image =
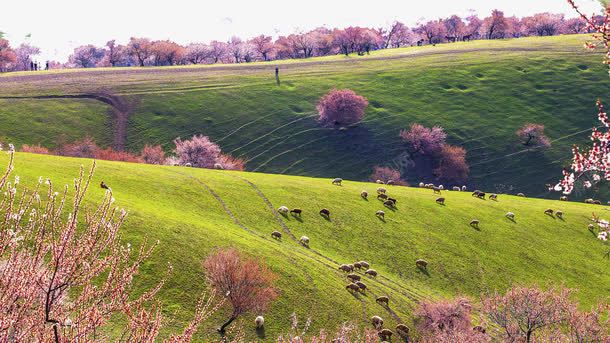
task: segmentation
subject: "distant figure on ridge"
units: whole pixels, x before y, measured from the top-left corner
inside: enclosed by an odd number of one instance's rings
[[[275,71],[276,82],[279,87],[280,84],[279,71],[279,67],[277,67],[276,66]]]

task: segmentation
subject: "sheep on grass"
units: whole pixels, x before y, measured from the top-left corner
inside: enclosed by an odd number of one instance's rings
[[[341,186],[342,184],[343,179],[341,178],[336,178],[332,180],[332,184],[334,185]]]
[[[416,259],[416,265],[418,268],[426,270],[427,268],[428,262],[422,259],[418,259],[417,261]]]
[[[257,316],[255,319],[255,323],[257,328],[262,328],[264,324],[264,317],[262,316]]]
[[[282,238],[282,234],[278,231],[273,231],[271,234],[272,238],[277,239],[278,239],[278,240]]]
[[[376,302],[380,304],[385,304],[385,306],[389,306],[389,297],[385,296],[380,296],[376,298]]]
[[[371,322],[373,326],[377,329],[381,329],[382,328],[384,323],[383,319],[379,316],[375,316],[371,317]]]
[[[365,274],[370,276],[372,277],[376,277],[378,274],[376,270],[372,269],[367,269],[365,273]]]
[[[361,191],[360,195],[363,199],[367,199],[368,197],[368,192],[363,190],[364,191]]]

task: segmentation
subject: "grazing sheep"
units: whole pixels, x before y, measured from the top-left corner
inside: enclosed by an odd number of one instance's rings
[[[441,188],[437,187],[433,186],[435,187],[432,187],[434,195],[435,194],[441,194]]]
[[[559,200],[562,201],[568,201],[568,197],[566,196],[561,196]]]
[[[386,200],[385,202],[384,200],[384,206],[391,208],[393,208],[395,206],[395,202],[394,202],[390,200]]]
[[[558,218],[562,219],[563,217],[563,212],[561,210],[557,210],[556,212],[555,210],[555,214]]]
[[[416,259],[416,266],[421,269],[427,269],[428,262],[422,259],[418,259],[417,261]]]
[[[368,269],[369,267],[369,263],[365,261],[359,261],[361,262],[357,262],[363,267],[361,268],[365,268]]]
[[[597,200],[596,200],[592,203],[596,205],[601,205],[601,201]]]
[[[360,288],[361,292],[365,292],[367,288],[366,284],[362,283],[364,282],[356,281],[358,282],[355,282],[358,287]]]
[[[192,167],[192,163],[188,162],[183,165],[186,167]]]
[[[427,186],[422,182],[420,182],[419,185],[420,188],[424,188]]]
[[[280,206],[277,210],[279,213],[284,214],[284,215],[288,213],[289,211],[288,207],[284,206]]]
[[[378,332],[378,336],[383,340],[391,340],[391,335],[392,337],[393,333],[391,330],[387,329],[384,329]]]
[[[344,264],[343,264],[339,266],[338,269],[343,271],[346,272],[350,272],[352,271],[349,266],[350,265]]]
[[[347,278],[351,280],[349,281],[356,282],[361,280],[361,277],[359,275],[355,274],[351,273],[353,274],[349,274],[348,273]]]
[[[272,238],[276,239],[280,239],[282,238],[282,234],[278,231],[273,231],[271,234]]]
[[[455,186],[451,189],[454,191],[461,191],[461,188],[457,186]]]
[[[309,246],[310,240],[307,236],[302,236],[299,241],[304,245],[307,246]]]
[[[490,201],[491,200],[497,201],[498,195],[496,194],[490,194],[489,197]]]
[[[381,194],[378,194],[377,198],[380,199],[385,200],[389,197],[384,193],[379,193]]]
[[[214,169],[223,170],[224,170],[224,169],[223,165],[219,163],[215,163],[214,165]]]
[[[296,208],[292,210],[291,209],[290,213],[296,216],[301,216],[302,212],[302,211],[303,210]]]
[[[386,304],[384,305],[389,306],[389,298],[386,296],[381,296],[376,298],[376,302],[380,304]]]
[[[467,191],[467,188],[464,184],[462,187],[462,191],[465,191],[463,192]]]
[[[586,199],[584,202],[588,204],[592,204],[594,203],[594,199],[588,198],[590,199]]]
[[[409,336],[410,329],[407,325],[403,324],[397,324],[395,330],[396,328],[396,331],[401,337],[406,338]]]
[[[366,191],[362,191],[360,194],[360,195],[363,199],[367,199],[368,197],[368,192]]]
[[[387,192],[386,188],[380,187],[377,188],[377,193],[380,194],[385,194]]]
[[[378,275],[377,271],[373,269],[370,269],[366,270],[365,274],[370,276],[375,277]]]
[[[320,215],[324,216],[328,218],[330,217],[330,211],[328,209],[324,208],[319,211]]]
[[[481,333],[484,334],[486,333],[486,329],[484,327],[480,326],[474,326],[473,329],[473,331],[476,331]]]
[[[376,216],[377,216],[383,219],[385,218],[385,212],[381,210],[377,210],[379,211],[376,211]]]
[[[345,288],[352,293],[358,292],[360,289],[360,287],[354,283],[349,283]]]
[[[470,222],[470,226],[475,227],[473,228],[478,228],[479,226],[479,220],[475,219],[474,219]]]
[[[390,201],[392,201],[395,205],[397,202],[397,200],[393,198],[388,197],[387,200]]]
[[[386,185],[395,185],[395,181],[393,180],[388,180],[386,183]]]
[[[360,262],[355,262],[353,265],[355,269],[361,270],[360,269],[362,268],[362,264],[361,266]]]
[[[383,320],[380,316],[374,316],[372,317],[371,318],[371,322],[376,329],[380,329],[383,325],[384,321]]]
[[[505,216],[509,219],[513,221],[515,220],[515,214],[512,212],[507,212]]]
[[[434,188],[434,184],[427,184],[426,187],[430,189],[433,189]]]
[[[440,190],[444,190],[444,186],[443,185],[439,185],[438,187]]]
[[[436,199],[436,203],[443,205],[445,204],[445,198],[443,197],[438,198]]]
[[[332,184],[334,185],[341,186],[342,184],[343,179],[341,178],[334,178],[336,179],[332,180]]]
[[[588,226],[588,230],[592,232],[594,231],[595,227],[595,225],[593,224],[589,224]]]
[[[544,214],[551,216],[553,216],[554,211],[551,209],[546,209],[544,212]]]
[[[257,328],[262,328],[264,324],[264,317],[262,316],[257,316],[255,319],[255,323]]]
[[[377,181],[376,179],[376,183],[379,184],[384,184],[384,182],[383,181],[378,179]]]
[[[486,195],[486,193],[479,190],[475,190],[472,194],[472,196],[476,197],[480,199],[484,199]]]
[[[520,197],[525,197],[525,194],[523,193],[518,193],[517,196]]]

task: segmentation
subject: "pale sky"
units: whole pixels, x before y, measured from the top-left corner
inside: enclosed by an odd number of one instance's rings
[[[115,39],[124,45],[131,36],[173,40],[182,44],[215,40],[227,41],[233,34],[246,39],[259,34],[273,35],[288,34],[298,30],[308,30],[321,26],[334,27],[357,26],[380,27],[399,19],[410,27],[422,19],[434,19],[454,14],[465,16],[474,11],[482,17],[486,16],[495,8],[503,10],[507,16],[516,15],[520,17],[540,12],[564,13],[570,17],[575,16],[565,0],[298,0],[223,0],[219,1],[191,0],[105,0],[99,1],[81,0],[7,1],[0,3],[0,31],[5,32],[14,47],[26,40],[44,51],[36,59],[40,61],[51,59],[64,62],[75,47],[85,44],[104,45],[107,40]],[[597,0],[576,0],[586,13],[600,12],[601,7]]]

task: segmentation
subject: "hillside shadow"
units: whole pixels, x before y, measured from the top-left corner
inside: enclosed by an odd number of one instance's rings
[[[427,276],[428,277],[430,277],[430,274],[428,270],[426,269],[428,268],[420,267],[418,265],[417,269],[418,267],[419,272]]]
[[[291,217],[298,221],[302,223],[303,221],[302,217],[297,215],[292,214]]]
[[[378,216],[377,217],[378,219],[384,223],[386,223],[386,221],[384,217]]]
[[[256,329],[256,334],[259,339],[265,339],[266,337],[265,329],[264,326],[263,327],[257,328]]]

